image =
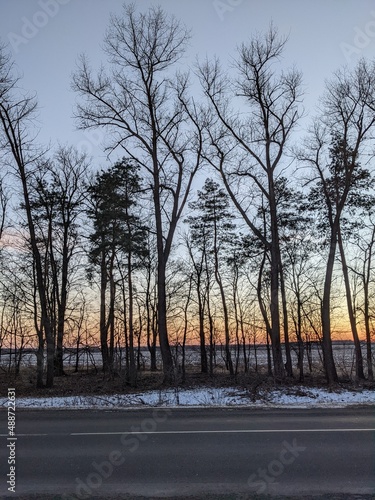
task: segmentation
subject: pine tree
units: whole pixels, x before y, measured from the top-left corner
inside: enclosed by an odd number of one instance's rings
[[[116,266],[123,265],[121,257],[124,256],[128,291],[128,298],[127,325],[124,325],[128,334],[129,342],[129,368],[128,379],[132,386],[136,384],[136,366],[134,352],[133,308],[133,271],[147,253],[147,228],[143,223],[139,213],[138,198],[142,190],[138,167],[125,159],[118,162],[108,170],[98,173],[93,184],[88,189],[91,199],[91,206],[88,213],[93,222],[93,231],[90,236],[90,260],[93,266],[99,268],[100,276],[100,337],[103,365],[103,371],[112,371],[113,366],[116,286],[117,282],[115,277]],[[107,307],[107,297],[109,291],[109,302]]]

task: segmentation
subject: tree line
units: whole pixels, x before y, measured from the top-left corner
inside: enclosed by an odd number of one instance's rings
[[[15,365],[19,367],[18,353],[27,345],[37,346],[37,387],[53,387],[54,377],[64,373],[64,348],[100,343],[103,372],[114,374],[116,349],[125,350],[125,381],[135,387],[140,366],[140,345],[148,345],[151,371],[158,369],[157,350],[159,346],[165,383],[174,382],[178,368],[185,372],[185,346],[198,343],[201,372],[214,375],[216,345],[222,343],[226,368],[231,375],[251,369],[247,346],[261,342],[268,345],[268,370],[278,381],[297,375],[303,380],[306,349],[312,340],[322,346],[322,367],[329,385],[339,380],[333,352],[333,339],[345,315],[354,346],[356,380],[373,379],[374,291],[373,255],[375,238],[373,172],[375,113],[375,62],[361,59],[353,69],[341,68],[327,82],[317,113],[303,132],[299,129],[304,122],[302,73],[281,67],[281,60],[287,41],[274,26],[239,46],[232,70],[226,70],[219,59],[199,61],[188,73],[181,70],[190,34],[183,24],[157,7],[140,14],[133,5],[125,6],[121,15],[112,15],[104,42],[107,67],[95,72],[85,56],[81,56],[71,84],[79,99],[75,112],[78,128],[101,130],[106,134],[106,150],[113,159],[111,166],[95,173],[91,159],[71,145],[45,149],[37,141],[37,98],[21,89],[20,78],[5,45],[0,48],[0,142],[2,173],[0,185],[1,296],[0,347],[15,347]],[[182,361],[176,361],[171,344],[182,347]],[[201,93],[192,92],[193,75]],[[297,354],[298,367],[293,366],[293,349]]]

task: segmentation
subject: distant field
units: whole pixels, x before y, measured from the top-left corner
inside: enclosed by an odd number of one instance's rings
[[[84,348],[64,350],[64,365],[66,369],[73,370],[77,366],[79,371],[95,369],[100,370],[102,363],[100,349],[96,347],[88,347]],[[354,344],[349,341],[333,342],[334,356],[337,369],[341,376],[351,378],[355,370]],[[36,350],[26,349],[21,353],[17,352],[10,353],[8,349],[2,349],[0,356],[0,364],[1,368],[14,367],[18,362],[20,367],[36,367]],[[305,373],[323,373],[323,365],[322,350],[318,343],[312,343],[304,350],[304,367]],[[263,345],[247,345],[246,350],[250,371],[263,370],[267,367],[267,347]],[[185,366],[190,368],[199,370],[200,360],[199,346],[185,346]],[[225,372],[225,353],[224,346],[216,346],[214,357],[215,372]],[[238,372],[243,371],[244,359],[243,346],[231,345],[232,358],[234,362],[238,359]],[[144,371],[149,369],[150,361],[150,354],[147,347],[140,347],[139,352],[139,359],[140,369]],[[121,370],[125,365],[126,349],[116,350],[115,359],[115,368]],[[182,360],[182,346],[172,346],[172,352],[177,366],[181,366]],[[292,343],[291,349],[293,369],[297,371],[298,356],[297,345]],[[159,346],[156,350],[158,367],[161,367],[161,358]],[[361,347],[366,368],[366,347],[364,342]],[[375,361],[375,344],[373,344],[373,358]],[[209,357],[209,350],[207,346],[207,354]]]

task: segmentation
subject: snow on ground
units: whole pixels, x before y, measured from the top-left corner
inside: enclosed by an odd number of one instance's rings
[[[101,409],[119,409],[153,407],[186,407],[235,406],[259,408],[288,408],[292,407],[305,408],[330,407],[342,407],[352,405],[375,405],[375,391],[367,390],[350,391],[346,390],[339,390],[332,392],[323,388],[309,388],[300,386],[298,387],[288,387],[258,392],[255,398],[248,391],[235,388],[207,388],[151,391],[137,394],[123,394],[113,395],[33,398],[17,398],[16,403],[17,408],[34,408]],[[7,398],[0,398],[0,406],[7,406]]]

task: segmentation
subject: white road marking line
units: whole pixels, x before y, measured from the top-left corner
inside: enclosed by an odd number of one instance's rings
[[[45,433],[25,434],[17,434],[17,437],[44,437],[52,435],[59,436],[87,436],[124,435],[158,435],[195,434],[229,434],[242,433],[246,434],[269,433],[314,433],[321,432],[325,433],[330,432],[375,432],[375,428],[333,428],[331,429],[252,429],[246,429],[214,430],[181,430],[159,431],[127,431],[105,432],[86,432],[62,434],[54,433],[49,434]],[[8,437],[8,434],[0,434],[0,437]]]
[[[106,435],[140,435],[185,434],[222,434],[247,433],[251,434],[262,433],[296,433],[301,432],[305,433],[314,432],[371,432],[375,431],[375,428],[339,428],[337,429],[263,429],[255,430],[257,429],[223,430],[194,430],[148,431],[131,431],[115,432],[77,433],[71,433],[70,436],[83,436]]]
[[[41,436],[46,436],[50,435],[46,433],[26,434],[21,434],[17,433],[14,438],[15,439],[19,438],[18,437]],[[8,434],[0,434],[0,437],[4,437],[8,436]]]

